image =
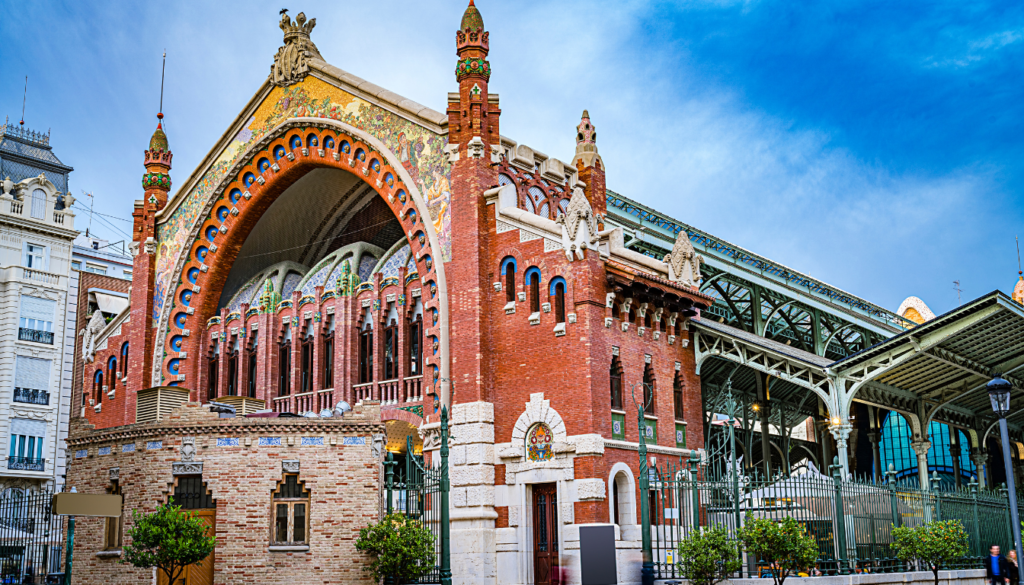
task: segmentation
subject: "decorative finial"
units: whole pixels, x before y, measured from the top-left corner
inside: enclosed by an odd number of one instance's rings
[[[1018,270],[1019,278],[1012,293],[1011,298],[1020,304],[1024,305],[1024,271],[1021,270],[1021,264],[1019,248],[1019,239],[1015,237],[1016,245],[1017,243],[1018,265]]]
[[[162,121],[163,117],[162,108],[162,104],[164,89],[165,72],[166,62],[166,51],[163,51],[163,57],[161,78],[160,99],[159,109],[157,114],[158,120],[158,129],[162,129]]]
[[[584,167],[590,167],[599,164],[603,169],[603,164],[596,145],[596,128],[593,124],[590,119],[589,111],[585,109],[582,114],[580,123],[577,127],[576,148],[576,152],[573,162],[573,166],[579,167],[580,160]]]
[[[307,20],[304,13],[300,12],[293,21],[287,14],[288,9],[283,9],[279,13],[281,17],[279,26],[284,33],[284,45],[277,51],[271,69],[271,80],[273,84],[280,86],[288,86],[302,81],[309,72],[308,59],[312,58],[323,59],[317,48],[310,38],[310,34],[316,24],[316,18]]]

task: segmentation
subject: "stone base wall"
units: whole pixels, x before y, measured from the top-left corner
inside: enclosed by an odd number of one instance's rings
[[[789,577],[786,581],[792,580],[795,585],[928,585],[934,584],[934,575],[929,571],[925,572],[859,574],[840,576],[797,578]],[[969,570],[939,571],[939,585],[985,585],[986,581],[985,576],[987,572],[983,569],[973,569]],[[763,585],[771,580],[759,579],[734,579],[725,581],[724,585]],[[667,580],[656,580],[654,585],[665,585]],[[687,580],[677,580],[681,583],[688,584]]]
[[[358,408],[343,419],[313,419],[219,418],[194,403],[179,409],[162,422],[97,431],[79,423],[68,443],[73,455],[67,482],[81,493],[105,494],[116,477],[124,495],[124,530],[131,528],[131,510],[151,512],[173,493],[177,472],[188,471],[200,475],[215,502],[217,547],[215,551],[214,583],[218,585],[261,583],[371,584],[363,568],[369,559],[354,548],[359,529],[380,517],[380,458],[383,442],[374,442],[374,436],[383,432],[376,403]],[[153,572],[119,564],[119,551],[103,551],[105,518],[77,518],[74,575],[76,585],[98,585],[151,583]],[[299,480],[310,493],[308,550],[271,551],[272,493],[283,479],[285,468],[290,472],[297,468]],[[195,456],[187,457],[183,445],[195,445]]]

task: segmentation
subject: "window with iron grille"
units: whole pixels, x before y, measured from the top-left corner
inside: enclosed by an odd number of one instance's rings
[[[303,483],[299,481],[297,474],[286,474],[273,493],[272,500],[272,525],[271,544],[281,546],[308,544],[309,538],[310,491],[306,489]]]
[[[194,510],[215,508],[216,504],[208,490],[205,482],[203,482],[201,475],[190,475],[186,476],[178,476],[173,495],[174,504],[186,510]]]
[[[622,367],[618,356],[613,356],[610,368],[610,382],[611,408],[617,410],[623,410],[622,381]]]
[[[680,372],[676,372],[673,384],[673,395],[675,418],[681,421],[684,419],[683,392],[683,382]]]

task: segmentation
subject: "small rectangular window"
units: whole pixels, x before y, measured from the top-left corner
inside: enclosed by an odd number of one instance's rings
[[[297,474],[288,474],[278,485],[278,489],[272,494],[274,515],[274,521],[271,538],[271,545],[301,545],[308,544],[308,525],[310,506],[310,491],[305,489],[304,485],[299,482]]]
[[[125,279],[131,280],[133,276],[133,270],[129,269],[125,269],[122,271]]]
[[[86,263],[86,271],[92,273],[102,275],[107,275],[107,266]]]
[[[45,264],[46,250],[45,246],[30,243],[25,245],[25,250],[24,265],[25,267],[37,270],[45,270],[46,268]]]
[[[73,270],[80,271],[81,271],[82,267],[82,265],[81,261],[72,261],[71,265]]]

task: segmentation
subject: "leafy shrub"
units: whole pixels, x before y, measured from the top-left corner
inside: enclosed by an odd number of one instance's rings
[[[892,531],[893,545],[896,557],[904,561],[920,561],[932,570],[936,585],[939,585],[938,573],[941,566],[964,557],[968,551],[968,536],[960,520],[949,520],[947,521],[933,521],[916,528],[894,527]]]
[[[699,531],[694,531],[679,543],[678,548],[680,562],[678,563],[683,577],[693,585],[714,585],[724,580],[740,569],[742,565],[736,544],[730,540],[726,529],[719,525]]]
[[[434,544],[435,538],[431,531],[423,526],[421,522],[407,517],[399,513],[393,513],[386,516],[378,523],[369,525],[361,529],[356,544],[357,549],[375,556],[375,558],[364,570],[371,573],[376,583],[386,577],[390,577],[393,583],[401,583],[416,579],[429,573],[435,566]]]
[[[748,515],[742,528],[737,531],[737,537],[748,554],[769,566],[775,585],[782,585],[787,577],[814,565],[818,556],[818,549],[815,541],[795,519],[788,517],[780,521],[765,518],[754,520],[752,516]]]

